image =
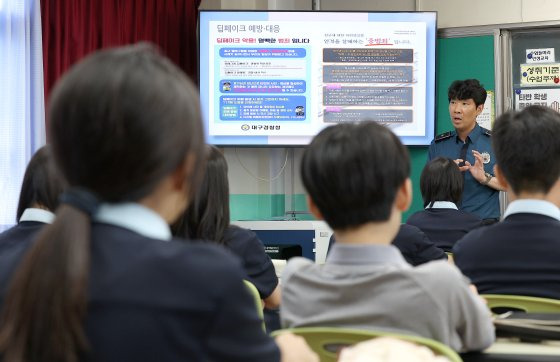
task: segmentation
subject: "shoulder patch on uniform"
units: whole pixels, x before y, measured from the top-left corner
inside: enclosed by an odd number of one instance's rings
[[[492,131],[485,128],[481,127],[482,131],[483,134],[489,137],[492,135]]]
[[[434,140],[436,142],[438,142],[449,138],[452,137],[453,133],[452,131],[447,131],[449,132],[446,132],[436,136]]]

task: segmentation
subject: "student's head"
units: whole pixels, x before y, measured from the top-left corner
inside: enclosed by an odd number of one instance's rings
[[[207,146],[207,154],[206,171],[202,182],[198,192],[194,196],[192,202],[188,208],[172,227],[173,232],[176,236],[194,239],[200,239],[223,243],[223,237],[226,230],[230,223],[229,196],[228,169],[227,163],[222,151],[213,146]]]
[[[506,182],[511,190],[518,195],[523,192],[534,193],[548,193],[560,177],[560,143],[557,138],[560,133],[560,114],[550,108],[539,106],[530,106],[518,112],[508,112],[499,117],[494,123],[492,137],[492,144],[496,159],[496,175],[501,182]]]
[[[194,192],[203,153],[203,138],[197,93],[193,85],[179,69],[146,44],[101,51],[88,57],[70,69],[57,84],[50,100],[49,111],[51,144],[56,164],[70,186],[57,210],[55,222],[44,228],[16,271],[5,300],[0,332],[0,351],[6,360],[43,360],[74,361],[87,346],[83,323],[87,307],[91,229],[92,217],[98,202],[111,202],[134,201],[169,208],[157,211],[171,222],[186,207],[189,192]]]
[[[391,130],[374,122],[363,122],[361,123],[345,123],[323,129],[305,150],[301,164],[301,177],[312,204],[331,227],[336,230],[348,230],[370,222],[384,222],[390,219],[395,208],[402,212],[408,208],[410,201],[410,183],[409,179],[410,167],[408,151]]]
[[[473,79],[454,81],[448,89],[449,111],[452,123],[455,129],[459,132],[467,132],[471,130],[475,127],[476,117],[482,112],[487,95],[486,91],[480,84],[478,80]]]
[[[464,182],[463,176],[454,161],[450,159],[442,157],[437,157],[429,162],[423,169],[420,180],[420,186],[424,207],[431,207],[435,201],[448,201],[457,204],[461,201]]]
[[[16,221],[19,221],[26,208],[42,208],[54,212],[58,206],[59,201],[59,197],[65,186],[65,181],[54,165],[51,150],[49,146],[43,146],[34,154],[27,166],[23,179],[16,216]]]

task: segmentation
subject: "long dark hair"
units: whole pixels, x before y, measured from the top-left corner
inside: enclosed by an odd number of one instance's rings
[[[146,44],[97,52],[76,65],[62,78],[52,94],[49,111],[50,129],[54,156],[59,168],[72,188],[86,189],[104,202],[136,201],[150,194],[158,183],[188,161],[193,165],[189,178],[185,179],[187,189],[194,192],[203,153],[203,138],[197,93],[192,84],[180,70]],[[0,350],[6,361],[77,361],[82,353],[88,349],[88,343],[83,327],[83,323],[87,308],[87,296],[90,261],[91,215],[69,204],[61,204],[58,209],[55,222],[43,230],[32,248],[23,259],[17,270],[9,288],[2,313],[0,336]]]
[[[47,145],[40,148],[33,156],[27,166],[22,183],[16,216],[17,223],[26,209],[36,205],[43,207],[54,212],[58,206],[59,197],[65,186],[65,183],[60,173],[56,170],[53,159],[50,147]]]
[[[199,191],[194,197],[189,207],[176,223],[172,226],[172,230],[175,236],[186,238],[207,240],[216,242],[220,244],[224,244],[224,234],[230,223],[229,198],[228,169],[227,163],[222,152],[217,148],[213,146],[208,146],[206,167],[206,171]]]

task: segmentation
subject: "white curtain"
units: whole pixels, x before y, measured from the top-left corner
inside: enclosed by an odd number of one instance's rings
[[[21,183],[27,163],[35,151],[45,144],[45,122],[42,53],[40,0],[0,0],[0,231],[15,224],[15,218]]]

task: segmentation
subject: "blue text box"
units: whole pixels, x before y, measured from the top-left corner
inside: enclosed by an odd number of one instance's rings
[[[224,121],[255,121],[262,120],[285,121],[302,121],[306,119],[306,97],[302,96],[220,96],[220,119]]]
[[[220,56],[226,58],[305,58],[306,54],[306,50],[303,48],[221,48],[219,51]]]
[[[276,80],[254,79],[256,80],[246,79],[241,80],[235,79],[230,80],[228,79],[220,80],[220,91],[223,93],[273,93],[292,94],[305,93],[306,89],[306,82],[303,80]]]

